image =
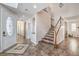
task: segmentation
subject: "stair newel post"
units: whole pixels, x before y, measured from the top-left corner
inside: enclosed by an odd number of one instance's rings
[[[60,27],[62,24],[61,19],[62,19],[60,15]]]
[[[52,16],[51,18],[51,28],[52,26]]]
[[[57,42],[56,38],[57,40],[56,36],[56,32],[54,28],[54,40],[55,44],[54,42],[54,48],[56,48]]]

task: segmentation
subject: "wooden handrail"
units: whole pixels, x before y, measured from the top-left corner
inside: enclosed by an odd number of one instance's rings
[[[57,44],[57,36],[61,27],[61,17],[60,17],[55,26],[55,48]],[[56,32],[56,28],[59,23],[60,23],[59,27],[58,28]]]
[[[57,36],[59,31],[61,27],[61,25],[60,25],[57,32],[56,31],[56,36]]]
[[[56,28],[61,19],[61,15],[55,26]]]

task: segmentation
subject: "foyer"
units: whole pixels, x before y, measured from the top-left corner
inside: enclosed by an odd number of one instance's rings
[[[77,3],[36,3],[38,4],[30,3],[14,3],[8,4],[10,3],[3,3],[5,4],[0,4],[0,56],[78,56],[79,54],[79,42],[78,44],[79,40],[79,12],[78,14],[79,10],[79,4]]]

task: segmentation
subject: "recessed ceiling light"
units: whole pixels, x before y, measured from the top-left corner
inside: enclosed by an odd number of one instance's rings
[[[22,17],[25,17],[25,15],[22,15]]]
[[[35,5],[33,5],[33,8],[37,8],[37,6]]]
[[[25,9],[25,11],[28,11],[28,9]]]

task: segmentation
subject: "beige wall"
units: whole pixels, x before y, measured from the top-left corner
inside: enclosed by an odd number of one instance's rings
[[[62,25],[59,31],[57,38],[57,44],[61,43],[65,38],[65,29],[64,25]]]
[[[48,31],[51,26],[51,20],[49,14],[45,13],[47,12],[41,11],[38,13],[37,13],[35,18],[36,20],[36,36],[37,42],[41,40],[42,40],[42,39]]]
[[[1,5],[0,7],[0,51],[1,49]]]

